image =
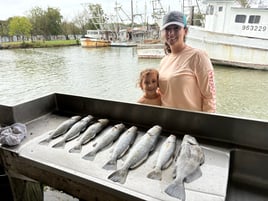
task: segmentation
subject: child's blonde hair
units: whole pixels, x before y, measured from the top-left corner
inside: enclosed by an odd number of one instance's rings
[[[157,85],[158,83],[159,78],[159,74],[158,70],[157,70],[153,68],[147,68],[140,72],[140,76],[137,84],[142,90],[142,82],[145,77],[152,73],[155,73],[157,76]]]

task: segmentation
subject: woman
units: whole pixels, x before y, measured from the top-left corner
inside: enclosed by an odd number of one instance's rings
[[[193,48],[185,44],[185,40],[188,30],[185,15],[177,11],[171,11],[163,19],[163,25],[161,28],[162,32],[162,36],[165,42],[166,47],[165,51],[167,55],[160,61],[159,78],[159,85],[161,96],[161,101],[163,106],[189,110],[209,112],[216,112],[216,95],[214,79],[214,72],[212,64],[207,54],[201,50]]]

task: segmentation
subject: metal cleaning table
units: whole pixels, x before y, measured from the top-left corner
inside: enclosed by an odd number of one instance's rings
[[[264,133],[268,127],[266,122],[262,122],[219,115],[186,111],[105,100],[61,94],[53,94],[12,107],[6,106],[0,106],[0,112],[7,114],[0,117],[0,122],[8,125],[14,122],[24,122],[27,126],[29,136],[17,147],[0,147],[0,154],[2,163],[7,173],[10,178],[18,178],[25,181],[33,180],[50,186],[81,199],[90,200],[179,200],[164,193],[164,189],[172,180],[173,163],[168,169],[163,171],[163,177],[161,181],[148,179],[146,175],[151,171],[156,160],[161,144],[168,135],[175,134],[180,142],[185,133],[195,136],[205,152],[205,162],[201,167],[202,177],[190,183],[185,184],[187,201],[204,200],[244,200],[246,194],[248,198],[260,199],[267,198],[265,183],[262,178],[268,178],[267,174],[257,165],[267,158],[267,145],[263,142],[267,137]],[[106,178],[113,172],[101,168],[109,158],[109,154],[113,146],[98,153],[94,161],[85,160],[81,157],[91,150],[94,140],[83,146],[82,153],[68,153],[69,149],[74,146],[75,140],[70,142],[62,149],[52,147],[61,137],[54,140],[47,145],[42,145],[38,143],[47,136],[49,131],[53,130],[62,122],[73,115],[80,115],[84,116],[90,114],[97,118],[106,118],[110,120],[109,128],[118,123],[124,123],[127,128],[133,125],[138,127],[138,138],[154,125],[161,125],[163,129],[158,145],[147,161],[134,170],[130,170],[125,184],[116,183]],[[243,137],[245,135],[252,138],[254,129],[258,138],[253,140]],[[119,159],[118,168],[122,166],[123,160]],[[262,167],[268,167],[267,162],[262,162]],[[255,189],[258,189],[260,193],[256,196]],[[248,164],[247,169],[242,165]],[[249,186],[245,185],[250,181]],[[239,132],[244,132],[242,136]]]

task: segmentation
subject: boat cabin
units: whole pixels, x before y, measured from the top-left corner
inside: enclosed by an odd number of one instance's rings
[[[110,38],[111,33],[110,31],[94,30],[87,30],[87,32],[85,36],[87,38],[95,39],[100,40],[104,40],[102,39],[109,40]]]
[[[268,8],[246,8],[236,7],[233,0],[207,0],[204,2],[207,6],[206,15],[205,29],[209,31],[225,33],[256,38],[268,39]]]
[[[122,42],[126,42],[127,41],[132,40],[132,34],[130,30],[126,29],[122,29],[118,31],[117,36],[118,40]]]

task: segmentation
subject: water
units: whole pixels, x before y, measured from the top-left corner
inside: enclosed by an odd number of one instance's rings
[[[76,46],[72,47],[30,49],[0,50],[0,104],[5,105],[14,105],[34,99],[54,92],[90,97],[127,102],[136,102],[141,95],[141,91],[137,86],[137,81],[140,71],[149,67],[158,67],[160,60],[154,59],[137,59],[136,48],[122,48],[116,47],[91,49]],[[267,120],[268,118],[268,93],[268,71],[262,71],[218,66],[214,66],[217,92],[217,113],[228,115]]]

